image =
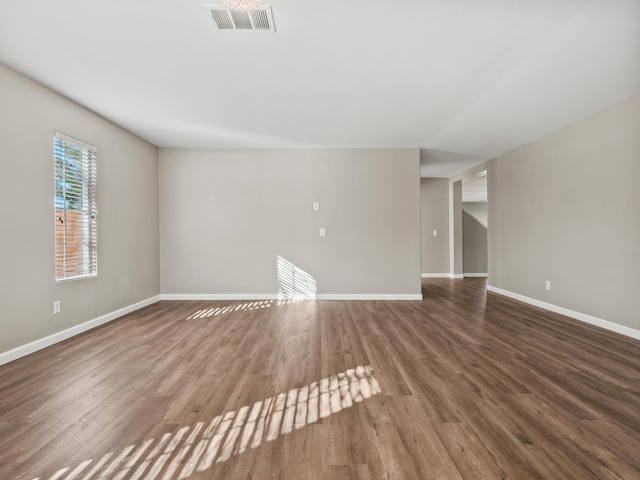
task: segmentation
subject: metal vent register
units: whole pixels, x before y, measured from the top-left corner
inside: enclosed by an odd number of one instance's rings
[[[275,33],[275,25],[273,21],[273,14],[270,6],[262,5],[252,10],[246,11],[241,11],[231,10],[221,5],[209,5],[205,4],[204,7],[210,10],[212,19],[218,30],[222,32],[237,32],[241,31],[248,32],[266,32]]]

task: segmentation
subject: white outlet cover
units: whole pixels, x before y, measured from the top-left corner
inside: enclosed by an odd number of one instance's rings
[[[319,211],[319,202],[314,202],[313,205],[313,210],[315,211]]]
[[[325,237],[326,236],[326,232],[325,228],[320,228],[320,235],[321,237]]]

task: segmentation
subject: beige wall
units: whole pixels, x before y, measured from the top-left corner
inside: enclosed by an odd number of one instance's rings
[[[421,242],[422,274],[443,274],[448,275],[450,271],[449,252],[449,180],[445,178],[421,178]],[[433,230],[437,230],[438,236],[433,236]]]
[[[496,287],[635,329],[640,329],[640,116],[640,96],[635,96],[495,159],[489,177],[489,283]],[[551,281],[552,291],[545,291],[545,280]]]
[[[317,285],[317,295],[420,295],[420,190],[418,149],[354,149],[220,150],[160,149],[161,274],[163,294],[274,295],[279,289],[276,267],[278,255],[313,277]],[[326,228],[326,238],[319,237],[320,227]],[[313,202],[320,202],[320,211],[313,211]]]
[[[464,274],[487,274],[487,228],[465,210],[462,211],[463,225],[463,270]]]
[[[159,294],[158,189],[157,148],[0,63],[0,135],[1,165],[0,186],[5,202],[0,229],[0,353],[75,326]],[[54,254],[53,138],[56,130],[96,146],[98,150],[98,277],[56,284]],[[61,313],[53,316],[53,303],[56,299],[61,301]]]

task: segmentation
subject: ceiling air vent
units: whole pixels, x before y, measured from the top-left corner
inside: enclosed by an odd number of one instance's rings
[[[253,10],[245,11],[241,11],[231,10],[221,5],[206,5],[203,6],[210,10],[212,18],[217,28],[221,32],[266,32],[275,33],[275,27],[271,7],[266,5],[261,5]]]

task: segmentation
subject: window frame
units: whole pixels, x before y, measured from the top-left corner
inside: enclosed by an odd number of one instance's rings
[[[98,273],[97,232],[97,147],[56,131],[53,140],[54,180],[54,217],[55,221],[54,236],[54,271],[56,283],[96,277]],[[68,212],[75,212],[75,222],[69,222]],[[74,241],[66,241],[68,236],[81,239]],[[75,154],[73,158],[68,155],[68,147]],[[75,249],[77,253],[70,253],[70,249]],[[61,231],[63,240],[59,241]],[[69,194],[67,189],[75,191]]]

